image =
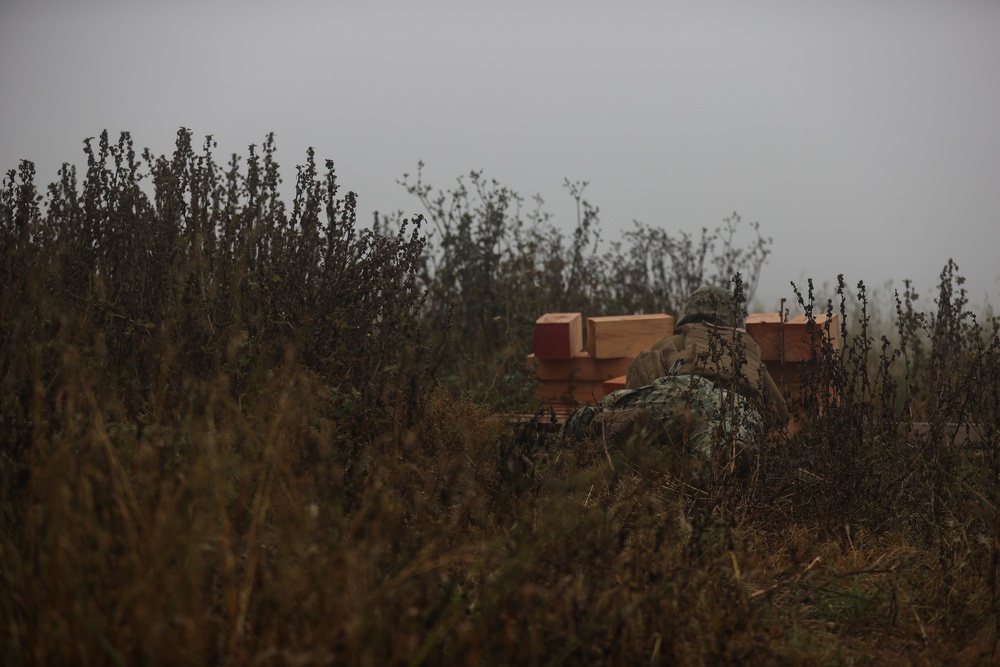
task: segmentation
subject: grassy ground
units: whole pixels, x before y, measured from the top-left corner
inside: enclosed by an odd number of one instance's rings
[[[802,467],[762,475],[755,488],[718,487],[699,497],[664,470],[662,451],[636,442],[616,452],[586,441],[563,441],[528,424],[513,428],[481,407],[441,397],[432,400],[422,426],[370,442],[355,460],[342,460],[335,449],[336,423],[309,411],[316,387],[292,377],[264,401],[272,408],[246,411],[215,395],[169,430],[104,421],[99,406],[81,404],[78,422],[52,441],[36,443],[23,489],[6,493],[3,518],[4,656],[9,663],[222,663],[477,664],[934,664],[989,661],[995,648],[994,545],[973,516],[924,527],[920,518],[872,527],[866,516],[834,526],[815,504],[826,482]]]

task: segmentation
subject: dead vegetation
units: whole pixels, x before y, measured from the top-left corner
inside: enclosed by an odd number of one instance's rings
[[[173,157],[135,156],[130,138],[87,144],[87,167],[81,183],[71,167],[46,191],[37,191],[30,162],[7,174],[0,199],[0,653],[7,664],[893,664],[983,663],[997,660],[1000,469],[1000,342],[997,321],[970,314],[956,266],[946,264],[933,312],[921,313],[911,289],[899,295],[895,326],[883,333],[869,319],[864,285],[817,304],[809,287],[797,297],[803,311],[840,313],[842,349],[817,351],[813,388],[802,396],[811,418],[800,433],[769,450],[753,484],[694,495],[670,476],[662,451],[637,441],[611,451],[502,417],[512,407],[529,410],[532,382],[522,369],[534,316],[546,311],[672,311],[684,290],[724,271],[759,272],[769,244],[760,236],[739,254],[725,230],[677,239],[645,226],[603,255],[596,249],[597,215],[573,185],[582,212],[575,234],[563,238],[539,211],[522,218],[515,195],[475,175],[472,189],[435,200],[427,185],[413,186],[429,207],[428,217],[356,227],[353,194],[340,194],[331,165],[323,172],[308,154],[290,207],[280,200],[272,140],[224,167],[181,130]],[[950,424],[979,424],[975,446],[955,438]]]

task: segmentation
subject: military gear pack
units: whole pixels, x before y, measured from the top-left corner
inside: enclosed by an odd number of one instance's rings
[[[650,383],[657,378],[668,375],[699,375],[736,389],[745,394],[759,394],[763,385],[762,366],[759,346],[745,331],[702,323],[694,323],[681,327],[676,334],[658,343],[656,349],[639,352],[629,365],[626,386],[635,389]]]
[[[730,386],[745,394],[759,394],[762,386],[760,347],[744,330],[698,323],[686,325],[683,329],[683,346],[671,349],[669,345],[660,351],[661,363],[667,375],[692,374],[712,379],[725,386]],[[679,342],[677,338],[670,338],[675,342]]]

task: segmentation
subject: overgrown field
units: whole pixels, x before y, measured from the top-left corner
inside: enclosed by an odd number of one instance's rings
[[[535,317],[544,312],[676,312],[685,295],[703,283],[726,284],[737,275],[751,296],[771,243],[736,214],[696,237],[641,225],[602,250],[598,211],[583,199],[584,184],[566,184],[580,211],[574,232],[565,236],[543,210],[475,172],[441,194],[420,179],[404,181],[425,214],[356,223],[354,194],[339,192],[332,165],[318,167],[311,152],[295,173],[295,199],[283,202],[272,139],[223,165],[183,129],[169,158],[135,153],[129,136],[87,142],[85,171],[65,168],[57,182],[41,190],[27,161],[5,176],[0,201],[0,651],[4,664],[421,664],[436,665],[643,664],[982,664],[999,660],[1000,600],[1000,337],[997,319],[971,314],[956,266],[948,260],[930,313],[909,287],[896,296],[892,322],[873,322],[864,285],[839,285],[833,300],[819,302],[804,285],[795,308],[840,314],[842,349],[820,349],[802,406],[811,417],[800,432],[771,446],[751,480],[694,493],[676,480],[657,447],[633,441],[618,449],[563,437],[545,421],[511,418],[533,410],[532,379],[523,368]],[[977,424],[975,443],[955,437],[955,424]]]

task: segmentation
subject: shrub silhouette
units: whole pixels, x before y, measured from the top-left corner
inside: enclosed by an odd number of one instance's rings
[[[834,350],[819,332],[800,400],[804,429],[767,449],[758,475],[742,487],[724,482],[695,499],[673,477],[662,449],[634,440],[612,450],[557,436],[537,422],[510,422],[507,412],[530,412],[532,383],[523,366],[534,318],[544,311],[672,312],[696,284],[730,282],[751,295],[771,245],[754,223],[749,245],[736,243],[744,222],[734,213],[716,230],[676,236],[640,222],[613,244],[601,245],[598,211],[583,198],[585,183],[566,183],[579,212],[574,230],[563,236],[537,201],[527,211],[519,195],[475,171],[445,193],[403,178],[425,214],[357,226],[354,194],[341,194],[332,163],[319,168],[310,149],[295,176],[295,196],[285,205],[273,138],[220,166],[210,137],[199,150],[181,128],[172,157],[136,154],[130,135],[85,141],[86,171],[64,166],[56,183],[40,191],[30,161],[5,174],[0,199],[0,651],[8,664],[124,663],[699,664],[987,662],[997,660],[1000,355],[997,321],[971,314],[957,265],[945,264],[933,313],[919,312],[919,296],[904,282],[891,324],[874,322],[863,282],[851,291],[842,278],[829,301],[794,288],[798,309],[840,315],[842,347]]]

